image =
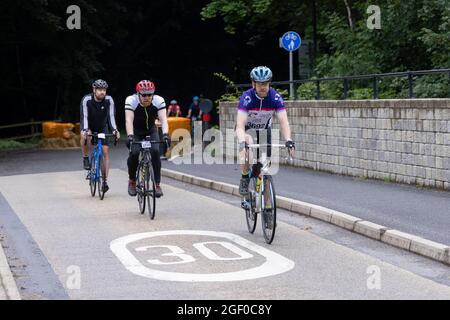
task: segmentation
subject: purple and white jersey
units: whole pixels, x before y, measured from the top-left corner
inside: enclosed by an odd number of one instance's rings
[[[274,89],[270,87],[267,97],[263,99],[257,96],[256,91],[253,87],[243,93],[240,99],[238,107],[238,112],[244,112],[247,116],[246,130],[251,129],[266,129],[271,128],[272,122],[272,118],[275,112],[286,112],[283,99],[279,93]]]

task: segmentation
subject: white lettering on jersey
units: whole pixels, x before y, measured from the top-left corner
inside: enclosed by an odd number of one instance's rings
[[[274,111],[250,111],[248,112],[247,121],[247,127],[255,129],[261,129],[266,128],[268,124],[269,126],[271,123],[271,121]]]

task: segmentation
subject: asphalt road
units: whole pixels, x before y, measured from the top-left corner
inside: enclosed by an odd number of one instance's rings
[[[450,299],[450,269],[444,265],[363,237],[322,222],[280,211],[276,238],[272,245],[265,245],[259,225],[254,235],[247,233],[244,217],[235,197],[165,179],[163,185],[165,196],[157,201],[157,211],[155,221],[139,214],[136,199],[126,195],[126,163],[120,148],[113,151],[113,168],[110,175],[110,190],[103,201],[91,197],[84,176],[78,151],[46,151],[15,153],[1,159],[0,196],[0,224],[5,250],[23,297],[27,299],[238,299]]]

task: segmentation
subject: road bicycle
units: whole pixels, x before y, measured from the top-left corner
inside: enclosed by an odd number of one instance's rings
[[[102,186],[105,182],[106,175],[103,157],[103,151],[102,147],[107,137],[114,137],[116,136],[113,134],[97,133],[93,133],[86,136],[93,137],[93,147],[91,155],[90,164],[91,162],[90,170],[88,170],[86,179],[89,180],[90,191],[93,198],[96,194],[96,190],[98,187],[98,193],[100,200],[104,199],[105,192]],[[117,138],[113,144],[116,145],[117,143]],[[85,145],[87,142],[86,138]]]
[[[152,144],[159,144],[165,142],[150,140],[150,136],[146,136],[144,140],[140,141],[133,141],[132,144],[140,145],[141,147],[139,157],[139,163],[137,168],[136,177],[137,177],[136,181],[137,201],[138,199],[140,213],[144,214],[147,205],[149,215],[151,220],[153,220],[155,216],[156,204],[155,187],[154,172],[151,160],[152,160],[151,152]]]
[[[275,236],[276,224],[276,194],[273,179],[269,172],[271,164],[270,158],[260,159],[260,148],[264,147],[273,148],[282,148],[287,149],[285,145],[279,144],[250,144],[246,146],[247,150],[252,149],[257,149],[257,156],[253,164],[250,169],[249,175],[250,179],[248,189],[248,194],[244,198],[241,205],[245,211],[248,230],[250,233],[254,233],[256,227],[258,214],[261,214],[261,222],[264,238],[267,244],[271,244]],[[290,155],[287,158],[290,162],[292,159]],[[248,162],[248,158],[246,156],[246,162]]]

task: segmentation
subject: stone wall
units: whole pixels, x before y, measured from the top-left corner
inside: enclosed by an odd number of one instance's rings
[[[386,180],[450,190],[450,99],[414,99],[412,100],[373,100],[331,101],[291,101],[286,103],[293,139],[296,143],[297,149],[293,165],[340,174]],[[237,103],[220,103],[220,127],[223,134],[228,129],[234,129]],[[227,155],[234,155],[235,150],[227,149]],[[274,120],[274,128],[279,129],[278,121]],[[227,140],[236,139],[227,135]]]

